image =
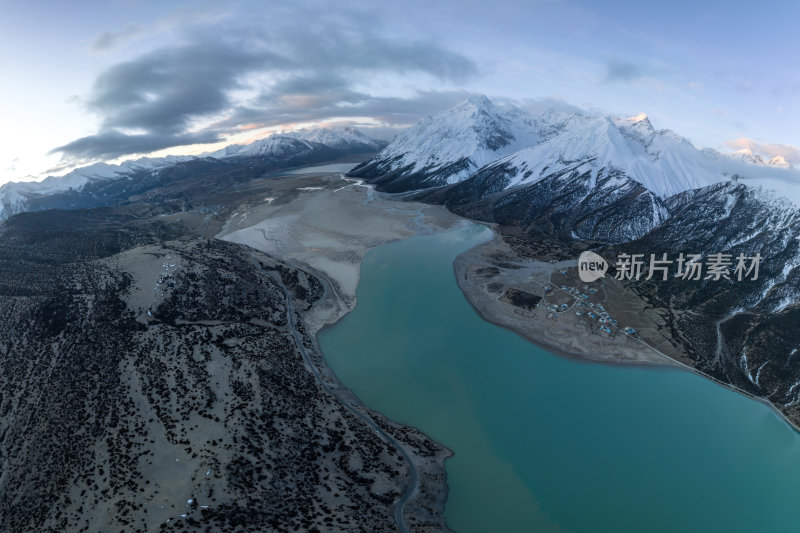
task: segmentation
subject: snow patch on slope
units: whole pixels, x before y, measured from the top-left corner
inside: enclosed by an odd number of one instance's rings
[[[575,114],[567,120],[560,131],[538,144],[497,160],[497,164],[504,163],[516,167],[518,172],[505,188],[510,188],[526,183],[532,183],[555,172],[564,170],[582,161],[593,169],[592,176],[601,168],[615,168],[663,199],[685,191],[704,187],[733,179],[752,187],[783,196],[800,206],[800,173],[793,169],[754,165],[749,162],[725,156],[713,150],[699,150],[691,142],[669,130],[656,130],[645,115],[641,115],[628,119],[582,115]]]
[[[231,157],[277,157],[298,152],[304,150],[310,150],[321,147],[325,147],[336,150],[357,151],[367,152],[380,150],[385,144],[369,137],[353,127],[337,128],[305,129],[291,132],[274,134],[246,145],[232,145],[218,151],[206,154],[207,156],[220,158]]]
[[[485,95],[469,98],[449,110],[429,117],[400,134],[375,159],[391,160],[391,170],[406,168],[409,174],[420,172],[433,173],[454,163],[468,161],[467,167],[448,176],[448,184],[464,180],[476,169],[502,156],[538,143],[542,138],[541,129],[529,114],[519,108],[494,105]]]
[[[25,210],[28,200],[34,197],[44,196],[73,191],[80,191],[91,181],[119,179],[141,170],[153,170],[170,166],[182,161],[193,159],[195,156],[167,156],[159,158],[144,158],[126,161],[118,165],[99,163],[76,169],[62,176],[50,176],[41,181],[21,182],[8,182],[0,187],[0,221]]]

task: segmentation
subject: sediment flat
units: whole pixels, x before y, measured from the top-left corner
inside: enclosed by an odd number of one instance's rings
[[[516,332],[541,347],[565,357],[602,363],[648,365],[681,366],[676,360],[680,355],[659,332],[659,316],[654,312],[648,312],[647,306],[628,295],[621,296],[611,280],[602,280],[589,287],[576,278],[576,260],[539,260],[519,255],[495,232],[493,239],[460,255],[454,263],[456,279],[469,302],[485,320]],[[504,296],[510,288],[542,299],[531,309],[512,304]],[[590,317],[589,313],[599,315],[604,312],[617,321],[616,325],[609,322],[602,323]],[[638,332],[634,337],[623,333],[625,327],[632,327]],[[606,324],[612,330],[610,334],[599,329]]]
[[[243,205],[232,214],[216,236],[220,239],[246,245],[310,273],[320,279],[326,289],[322,298],[302,313],[303,328],[312,339],[324,327],[332,325],[355,307],[361,261],[369,250],[386,243],[411,237],[419,232],[444,231],[464,220],[441,207],[396,200],[375,192],[372,187],[338,174],[312,174],[283,177],[276,179],[269,195],[260,202]],[[443,516],[447,490],[444,462],[453,452],[414,429],[398,424],[367,408],[335,377],[315,343],[311,361],[323,382],[344,406],[351,407],[372,421],[400,446],[412,463],[417,475],[416,485],[403,503],[405,521],[415,531],[447,531]]]

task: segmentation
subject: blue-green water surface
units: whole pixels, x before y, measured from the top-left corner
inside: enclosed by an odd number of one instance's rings
[[[456,452],[446,463],[450,490],[445,513],[449,524],[458,533],[569,532],[579,533],[736,532],[800,532],[800,436],[768,407],[685,371],[590,364],[559,358],[504,329],[485,322],[472,309],[456,284],[451,262],[459,253],[488,238],[487,229],[471,224],[446,233],[416,237],[373,249],[363,261],[356,309],[318,337],[322,351],[339,378],[369,406],[395,420],[416,427]]]

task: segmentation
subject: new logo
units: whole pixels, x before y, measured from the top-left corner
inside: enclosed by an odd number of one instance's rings
[[[578,273],[581,280],[586,283],[592,282],[603,277],[608,269],[608,264],[605,259],[593,252],[589,251],[585,251],[580,254],[578,261]]]

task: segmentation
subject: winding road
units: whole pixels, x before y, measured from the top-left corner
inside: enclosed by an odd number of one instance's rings
[[[297,347],[310,370],[321,386],[355,416],[364,422],[389,444],[395,448],[409,467],[410,481],[404,492],[394,505],[394,518],[401,533],[409,533],[404,518],[404,508],[418,487],[419,483],[417,470],[411,458],[402,446],[389,434],[359,408],[356,400],[330,388],[316,366],[297,329],[297,315],[294,304],[288,289],[280,277],[273,271],[266,271],[267,275],[277,283],[284,295],[287,312],[287,322]],[[328,281],[322,277],[316,277],[322,283],[324,290],[322,301],[329,296],[331,290]],[[260,264],[251,251],[248,252],[255,263],[260,269]]]

